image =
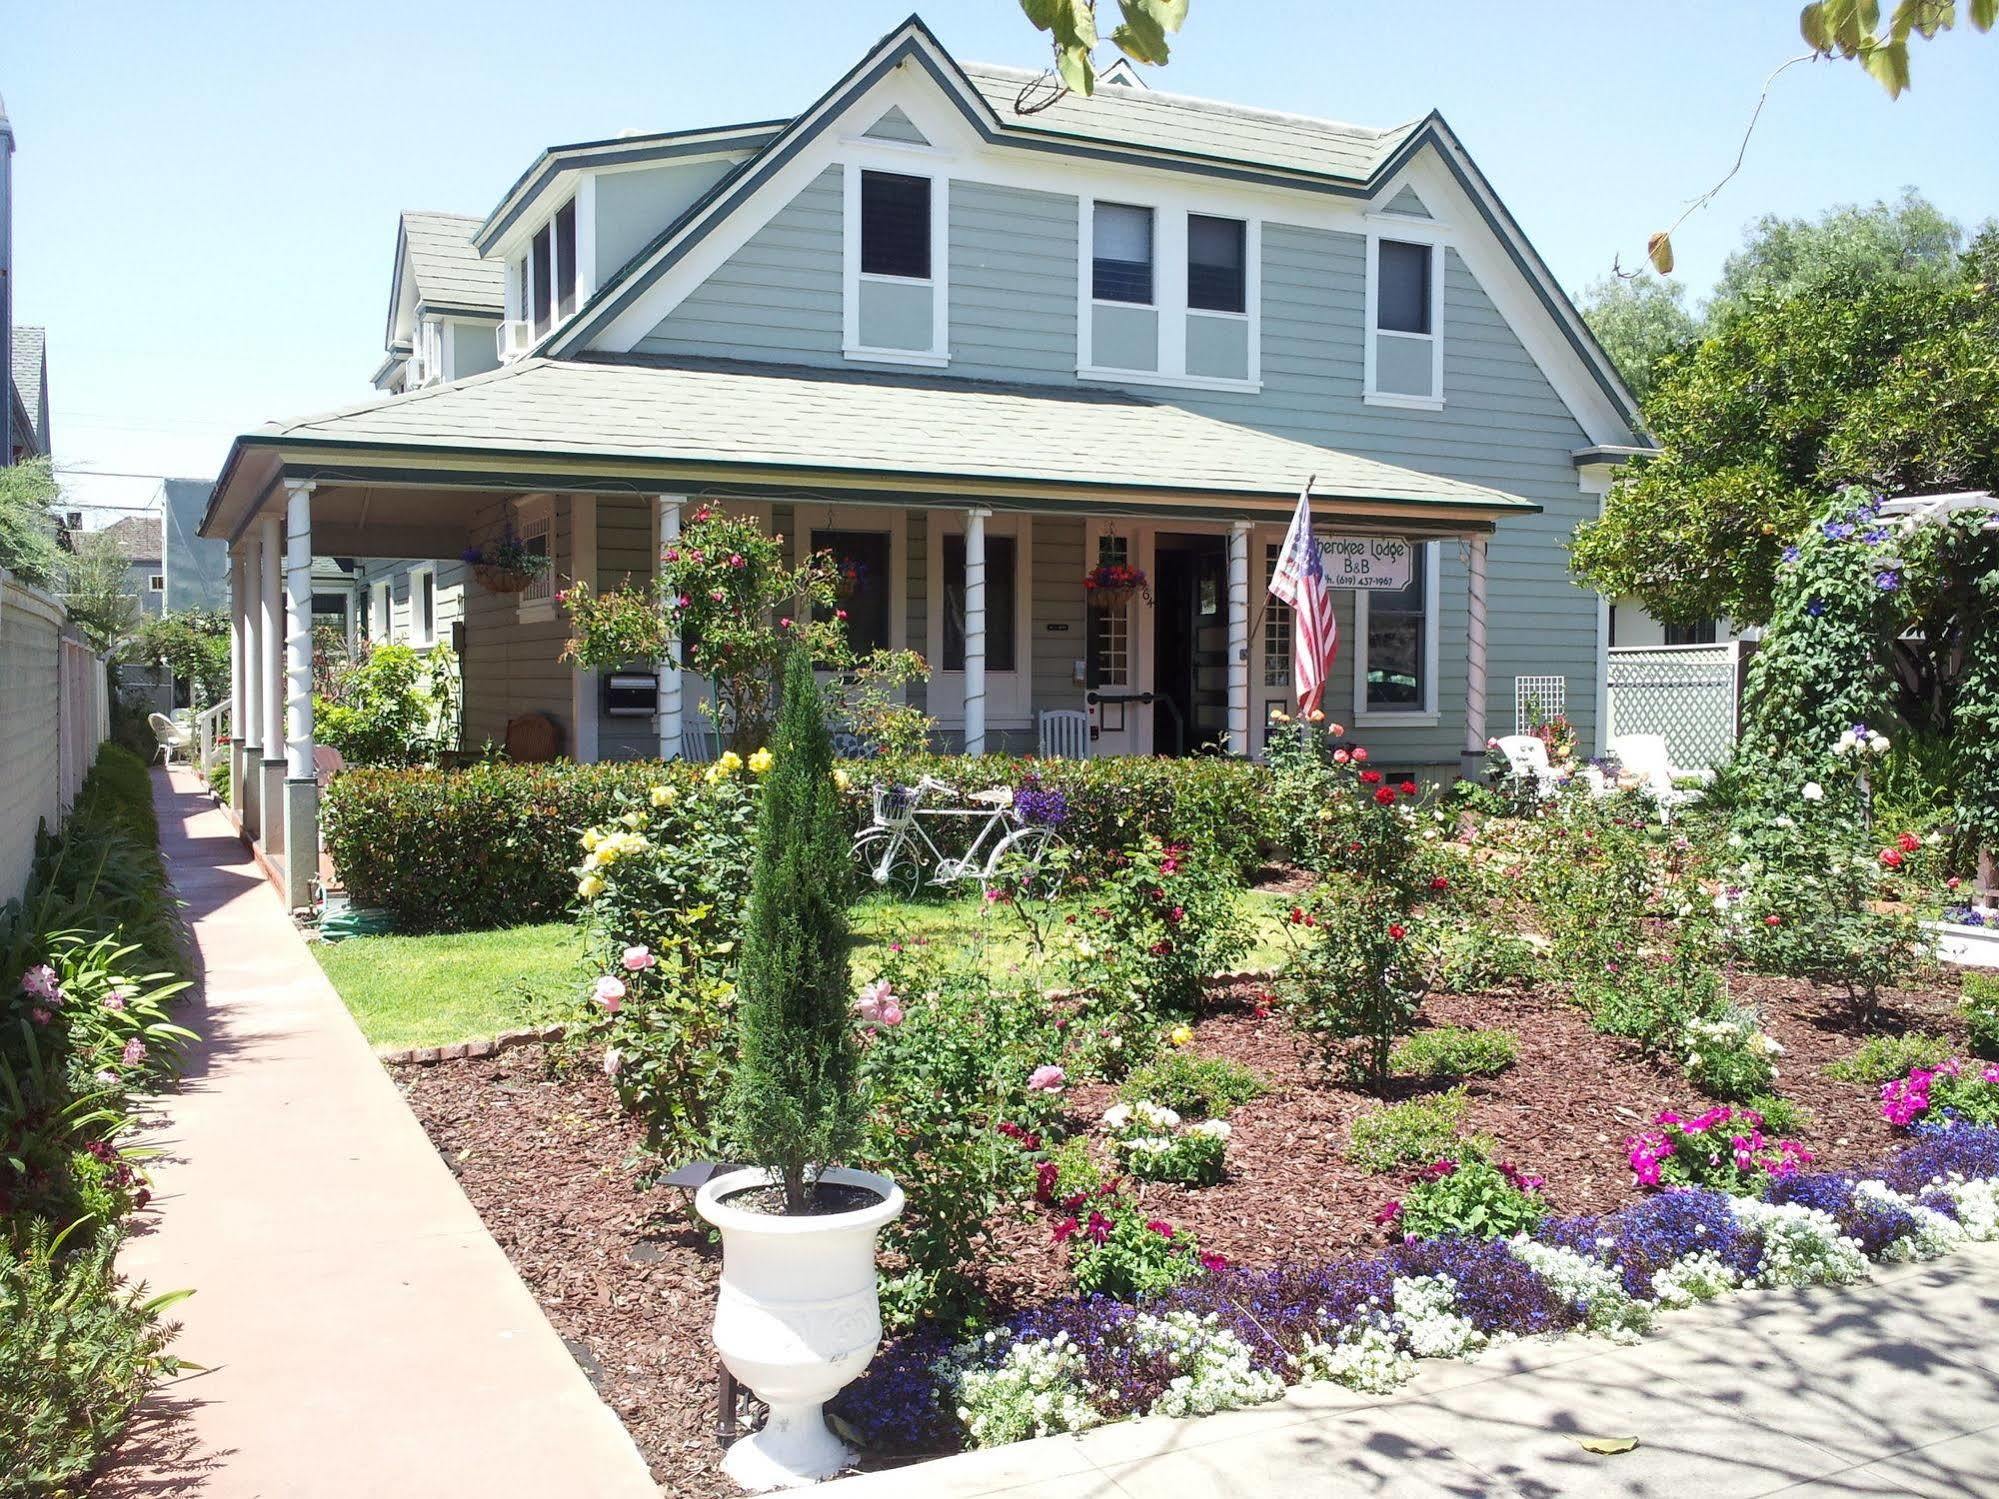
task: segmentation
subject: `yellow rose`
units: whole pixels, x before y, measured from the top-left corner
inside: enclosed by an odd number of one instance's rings
[[[588,874],[580,879],[577,886],[578,896],[587,899],[594,898],[602,892],[605,886],[604,880],[596,874]]]
[[[1174,1027],[1169,1033],[1168,1039],[1175,1048],[1188,1046],[1194,1040],[1194,1031],[1184,1023]]]
[[[628,828],[635,830],[643,826],[646,820],[640,812],[635,810],[622,815],[619,820]]]
[[[768,748],[760,748],[748,758],[748,767],[755,774],[760,776],[768,772],[774,763],[774,756]]]
[[[849,790],[851,785],[851,776],[844,768],[836,767],[832,773],[835,784],[842,792]]]
[[[671,804],[674,799],[675,793],[671,787],[661,785],[650,788],[650,797],[651,805],[657,808],[665,807]]]
[[[599,845],[602,836],[598,829],[593,828],[585,831],[581,838],[581,846],[587,851],[594,851]]]
[[[607,843],[593,853],[591,857],[598,867],[607,866],[615,862],[620,850],[614,845]]]
[[[724,775],[731,774],[743,768],[744,763],[740,755],[732,750],[723,753],[716,763]]]

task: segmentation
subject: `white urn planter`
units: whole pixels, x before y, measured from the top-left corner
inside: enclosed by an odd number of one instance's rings
[[[749,1491],[802,1485],[830,1476],[848,1464],[852,1455],[824,1422],[823,1404],[866,1369],[881,1340],[875,1257],[877,1232],[902,1212],[905,1194],[888,1177],[846,1168],[827,1168],[818,1180],[872,1191],[880,1200],[852,1211],[789,1217],[732,1206],[727,1198],[775,1183],[766,1170],[735,1171],[708,1181],[695,1196],[696,1209],[721,1235],[724,1255],[713,1341],[729,1371],[769,1406],[768,1419],[758,1432],[733,1444],[723,1464],[726,1473]]]

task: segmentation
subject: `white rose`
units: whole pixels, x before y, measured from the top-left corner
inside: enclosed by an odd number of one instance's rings
[[[1801,793],[1804,800],[1812,802],[1817,802],[1823,799],[1824,793],[1822,786],[1815,781],[1806,783],[1803,787]]]

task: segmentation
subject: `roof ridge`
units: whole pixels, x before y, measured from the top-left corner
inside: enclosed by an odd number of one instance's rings
[[[1320,116],[1267,108],[1170,90],[1149,85],[1143,92],[1130,96],[1132,102],[1161,101],[1192,105],[1251,118],[1361,133],[1378,139],[1406,131],[1421,122],[1426,115],[1388,126],[1372,126]],[[960,65],[968,71],[982,71],[1027,80],[1046,75],[1047,71],[1022,68],[1011,65],[971,61]],[[1123,94],[1092,93],[1086,97],[1093,101],[1108,98],[1125,99]]]

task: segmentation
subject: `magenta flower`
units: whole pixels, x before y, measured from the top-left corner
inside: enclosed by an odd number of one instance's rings
[[[1101,1245],[1109,1238],[1113,1226],[1111,1221],[1100,1212],[1093,1210],[1090,1214],[1084,1232],[1094,1243]]]
[[[1147,1221],[1146,1228],[1150,1231],[1168,1240],[1174,1238],[1174,1231],[1171,1224],[1159,1218]]]
[[[44,963],[26,970],[21,979],[21,990],[30,997],[51,1000],[56,998],[58,985],[55,970],[48,964]]]
[[[128,1066],[138,1066],[146,1060],[147,1048],[141,1039],[135,1036],[127,1040],[121,1054],[124,1064]]]

